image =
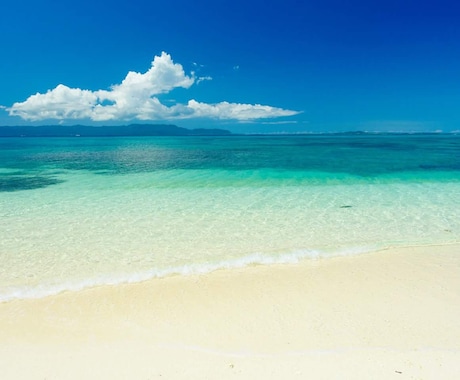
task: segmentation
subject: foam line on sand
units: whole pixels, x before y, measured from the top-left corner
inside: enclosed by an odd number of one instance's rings
[[[132,284],[99,287],[37,299],[17,300],[0,304],[0,379],[152,379],[156,378],[181,379],[201,378],[218,379],[277,379],[282,378],[351,379],[460,379],[460,245],[440,246],[401,248],[363,255],[322,260],[308,260],[295,264],[261,266],[219,271],[203,275],[175,276]]]

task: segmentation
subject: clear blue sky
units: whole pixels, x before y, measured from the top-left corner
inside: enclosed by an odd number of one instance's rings
[[[0,14],[1,55],[0,62],[0,106],[0,125],[80,124],[105,125],[138,122],[169,122],[186,127],[220,127],[240,132],[375,130],[411,131],[460,130],[460,2],[452,1],[368,1],[221,0],[169,1],[137,0],[127,1],[7,0]],[[138,73],[127,77],[129,71]]]

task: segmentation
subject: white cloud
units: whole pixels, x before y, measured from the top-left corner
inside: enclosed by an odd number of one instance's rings
[[[298,121],[288,120],[284,121],[269,121],[261,122],[261,124],[272,125],[279,125],[294,124],[298,124]]]
[[[15,103],[9,110],[9,115],[19,116],[26,120],[57,119],[82,119],[91,117],[91,110],[96,104],[99,98],[92,92],[87,90],[75,89],[70,88],[61,84],[54,89],[48,91],[44,94],[38,93],[29,97],[25,102],[19,103]]]
[[[209,117],[217,119],[225,119],[246,120],[268,118],[286,116],[291,116],[299,113],[298,112],[274,107],[256,104],[256,105],[235,103],[223,102],[215,104],[210,104],[198,102],[195,100],[190,100],[187,105],[187,108],[197,117]]]
[[[198,77],[196,81],[196,84],[198,84],[203,81],[213,80],[212,79],[212,77],[210,76],[206,76],[202,77]]]
[[[108,90],[100,90],[94,91],[68,87],[61,84],[43,94],[39,93],[31,96],[23,102],[15,103],[7,110],[11,116],[18,116],[25,120],[35,121],[49,119],[65,120],[70,119],[90,119],[94,121],[125,120],[156,120],[193,118],[197,117],[219,119],[250,120],[294,115],[300,112],[263,105],[222,102],[214,104],[209,104],[191,100],[186,104],[176,104],[169,107],[161,103],[157,96],[171,91],[176,88],[189,88],[193,85],[212,78],[208,76],[196,78],[194,73],[186,75],[182,65],[173,62],[170,55],[164,52],[159,56],[155,56],[150,69],[146,73],[129,72],[121,83],[114,85]]]

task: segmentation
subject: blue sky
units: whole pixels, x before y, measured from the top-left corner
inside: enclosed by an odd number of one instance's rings
[[[146,1],[52,1],[10,0],[0,12],[0,33],[2,37],[0,67],[0,125],[82,124],[99,125],[158,122],[168,122],[185,127],[219,127],[241,132],[376,130],[393,131],[451,131],[460,129],[460,7],[456,1],[296,1],[292,0],[240,1]]]

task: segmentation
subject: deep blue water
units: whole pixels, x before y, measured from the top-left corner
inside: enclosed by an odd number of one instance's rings
[[[320,173],[319,177],[326,180],[338,174],[372,180],[380,177],[396,180],[460,180],[460,135],[380,135],[340,136],[320,135],[316,136],[284,136],[178,137],[109,138],[0,138],[0,169],[7,169],[0,172],[0,191],[16,191],[51,186],[62,182],[54,175],[60,170],[84,170],[104,175],[179,169],[220,170],[269,170],[295,172],[309,176]]]

